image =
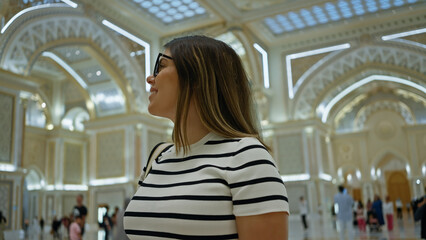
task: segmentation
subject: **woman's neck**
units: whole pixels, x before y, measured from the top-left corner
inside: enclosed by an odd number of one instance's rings
[[[186,129],[186,136],[187,134],[189,144],[193,144],[197,142],[209,133],[209,131],[202,123],[194,104],[191,102],[190,108],[188,112],[188,116],[186,124],[187,124]]]

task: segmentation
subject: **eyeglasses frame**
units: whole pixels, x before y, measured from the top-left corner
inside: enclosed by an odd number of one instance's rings
[[[156,60],[153,71],[153,76],[156,77],[159,73],[159,66],[160,58],[163,57],[168,59],[173,60],[173,58],[165,54],[161,53],[159,53]]]

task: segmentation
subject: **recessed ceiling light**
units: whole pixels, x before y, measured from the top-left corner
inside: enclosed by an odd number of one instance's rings
[[[100,76],[101,75],[101,71],[98,70],[96,73],[97,76]]]

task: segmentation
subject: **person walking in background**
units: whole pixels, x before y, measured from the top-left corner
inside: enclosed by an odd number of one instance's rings
[[[29,238],[32,240],[39,240],[40,238],[41,229],[39,224],[39,220],[38,220],[37,216],[35,216],[32,221],[29,228]]]
[[[105,206],[106,210],[105,214],[104,214],[102,223],[100,223],[100,227],[104,229],[105,233],[105,240],[109,240],[109,234],[112,229],[112,222],[111,218],[108,213],[109,211],[109,206],[107,205]]]
[[[75,222],[71,223],[69,231],[69,239],[72,240],[82,240],[81,230],[83,222],[82,220],[82,216],[77,215],[77,216],[74,217],[74,221]]]
[[[58,232],[61,225],[61,220],[58,220],[56,215],[55,217],[54,215],[53,221],[52,219],[51,232],[52,236],[53,234],[53,239],[60,239],[60,237],[59,232]]]
[[[375,198],[372,207],[372,209],[376,216],[378,220],[380,226],[383,226],[385,224],[383,215],[383,211],[382,202],[379,196],[377,195],[375,195]]]
[[[344,187],[339,185],[338,190],[339,191],[334,197],[334,202],[336,206],[337,204],[337,222],[339,227],[340,233],[339,232],[340,240],[344,240],[345,230],[347,230],[347,232],[349,240],[353,240],[354,238],[353,227],[353,207],[352,209],[354,202],[350,195],[346,193],[344,193]]]
[[[402,219],[402,211],[403,205],[400,199],[401,198],[397,198],[396,200],[397,216],[398,219]]]
[[[0,212],[0,240],[5,240],[5,238],[4,233],[7,222],[6,218],[3,216],[3,212],[1,210]]]
[[[366,222],[365,218],[364,209],[363,205],[361,201],[359,201],[358,204],[356,211],[356,218],[358,227],[361,233],[366,231]]]
[[[421,239],[426,239],[426,186],[425,188],[425,194],[422,198],[421,197],[417,203],[417,208],[415,213],[414,214],[414,220],[417,221],[421,220],[421,229],[420,231]]]
[[[307,221],[306,220],[306,216],[308,212],[307,204],[306,201],[305,201],[303,196],[301,196],[300,199],[299,204],[299,208],[302,221],[303,225],[305,230],[308,229]]]
[[[393,222],[394,206],[392,201],[391,201],[389,196],[387,196],[386,199],[386,201],[383,207],[383,211],[386,217],[387,228],[389,232],[393,230]]]
[[[39,221],[41,232],[41,237],[43,240],[44,236],[44,225],[45,223],[43,217],[41,217]]]
[[[85,231],[85,227],[86,219],[88,211],[86,207],[83,203],[83,196],[82,194],[78,194],[76,198],[77,205],[73,207],[73,213],[74,219],[76,216],[80,216],[82,220],[81,229],[81,236],[83,236]]]

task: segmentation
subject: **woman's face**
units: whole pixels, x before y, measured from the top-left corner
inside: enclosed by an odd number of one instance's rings
[[[164,57],[160,57],[159,62],[158,74],[155,78],[153,75],[148,76],[147,81],[151,86],[150,92],[149,99],[148,111],[152,114],[156,116],[165,117],[170,119],[174,121],[176,110],[176,106],[179,90],[179,85],[178,74],[173,60]],[[164,54],[173,58],[171,54],[169,49],[166,49]]]

